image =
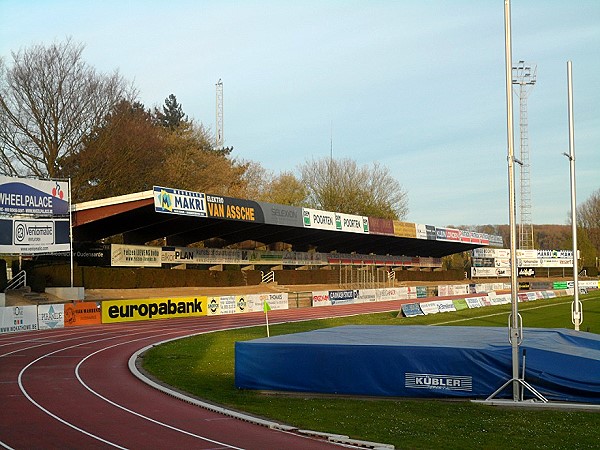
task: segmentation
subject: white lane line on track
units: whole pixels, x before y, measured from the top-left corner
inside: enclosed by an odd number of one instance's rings
[[[75,371],[76,376],[80,383],[90,392],[106,402],[124,411],[134,415],[155,424],[186,435],[208,442],[226,447],[232,449],[239,450],[243,450],[242,448],[234,446],[221,442],[202,436],[193,433],[173,426],[149,417],[125,407],[103,396],[99,393],[89,387],[80,376],[79,371],[80,366],[89,358],[104,351],[125,344],[129,344],[143,339],[137,339],[116,344],[100,349],[90,354],[81,360],[77,365]]]
[[[118,335],[81,343],[59,349],[41,356],[26,365],[19,373],[18,380],[19,387],[24,396],[34,405],[43,412],[67,426],[88,436],[119,449],[126,449],[126,448],[87,431],[73,424],[53,413],[34,400],[26,390],[23,384],[22,379],[24,373],[29,367],[43,359],[69,349],[100,342],[123,337],[123,335]],[[152,422],[161,423],[152,419],[130,410],[107,399],[90,389],[81,379],[78,372],[81,361],[76,367],[76,375],[81,384],[89,391],[110,404]],[[224,445],[229,448],[240,450],[244,450],[243,449],[222,443],[200,436],[194,435],[186,431],[177,429],[166,424],[161,425],[189,435],[215,444]],[[200,332],[196,329],[183,330],[179,329],[174,331],[172,327],[158,327],[151,330],[140,330],[138,334],[161,331],[170,331],[174,334],[184,331],[195,331],[194,335]],[[106,347],[87,356],[84,360],[90,356],[106,349],[129,343],[148,339],[148,335],[138,339],[134,339],[121,343]]]
[[[34,405],[39,409],[51,417],[67,426],[88,436],[119,449],[125,449],[127,448],[111,442],[80,428],[55,414],[42,406],[31,397],[25,388],[22,381],[23,375],[27,369],[36,363],[45,358],[66,350],[112,339],[123,337],[119,335],[91,341],[88,341],[59,349],[41,356],[27,364],[20,372],[18,376],[18,385],[23,395]],[[169,328],[163,328],[166,330]],[[145,338],[140,338],[141,340]]]
[[[94,334],[84,335],[85,336],[78,335],[78,336],[67,339],[49,341],[45,341],[42,343],[36,345],[32,345],[28,347],[24,347],[2,354],[0,354],[0,358],[14,354],[41,347],[46,345],[59,344],[63,343],[93,336],[97,337],[99,334],[95,332]],[[103,335],[111,334],[115,334],[108,332]]]
[[[30,402],[51,417],[73,429],[95,439],[119,449],[126,449],[126,447],[119,446],[118,444],[111,442],[82,429],[51,412],[35,401],[24,388],[22,381],[22,374],[32,365],[46,357],[58,352],[65,350],[66,349],[60,349],[45,355],[43,355],[31,362],[20,371],[18,378],[18,383],[22,393]]]

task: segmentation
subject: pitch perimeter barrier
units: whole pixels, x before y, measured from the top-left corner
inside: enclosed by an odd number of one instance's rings
[[[422,287],[401,287],[395,288],[317,291],[302,292],[302,306],[298,296],[290,301],[288,293],[273,293],[219,296],[204,296],[109,300],[98,302],[73,302],[69,303],[0,307],[0,333],[6,333],[120,322],[186,317],[199,317],[209,315],[222,315],[264,311],[266,302],[272,310],[282,310],[296,307],[326,306],[400,300],[418,300],[423,291]],[[457,298],[405,303],[401,306],[402,314],[408,317],[507,304],[511,302],[511,294],[490,291],[482,295],[466,296]],[[519,292],[519,301],[528,302],[540,299],[550,299],[574,294],[574,282],[554,283],[559,289],[553,289]],[[457,288],[438,286],[438,293],[463,292],[467,286],[469,292],[479,292],[485,288],[508,288],[504,283],[493,283],[486,285],[461,285]],[[579,286],[588,289],[599,289],[600,281],[586,280],[579,282]],[[428,286],[426,292],[432,292]]]
[[[421,315],[427,315],[468,309],[507,304],[511,302],[511,294],[505,294],[498,295],[493,292],[488,295],[477,297],[468,297],[464,299],[443,300],[439,300],[417,303],[409,303],[401,305],[401,314],[405,317],[415,317]],[[549,299],[559,297],[566,295],[573,295],[573,289],[558,292],[550,290],[523,293],[519,293],[519,302],[524,301],[534,301],[540,299]]]

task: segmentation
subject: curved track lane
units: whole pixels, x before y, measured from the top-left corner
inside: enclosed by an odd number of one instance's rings
[[[326,449],[340,447],[326,441],[246,422],[205,409],[165,394],[140,381],[128,369],[128,359],[139,349],[164,340],[213,331],[264,324],[264,316],[261,312],[237,315],[165,320],[70,328],[0,335],[0,447],[13,449],[30,448],[132,448],[261,449]],[[370,312],[399,310],[402,301],[365,304],[271,311],[268,318],[271,324],[320,318],[336,317]]]

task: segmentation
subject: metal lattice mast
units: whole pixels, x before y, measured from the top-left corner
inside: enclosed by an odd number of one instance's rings
[[[216,84],[216,116],[215,149],[219,150],[224,148],[223,121],[223,84],[220,78]]]
[[[512,84],[519,87],[515,90],[520,102],[520,115],[519,119],[520,137],[520,199],[519,210],[520,214],[519,237],[519,249],[534,249],[533,225],[531,218],[531,196],[530,173],[530,161],[528,131],[528,121],[527,100],[528,96],[536,82],[536,76],[537,66],[526,65],[524,61],[520,60],[517,65],[512,67],[513,75]]]

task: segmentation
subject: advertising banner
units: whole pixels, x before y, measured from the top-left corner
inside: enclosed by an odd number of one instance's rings
[[[32,331],[38,329],[37,312],[37,306],[33,305],[28,305],[24,306],[0,307],[0,333],[18,332],[25,331]]]
[[[427,240],[436,240],[437,238],[437,236],[436,227],[431,225],[425,225],[427,237]]]
[[[495,259],[493,258],[473,258],[472,261],[472,265],[475,267],[495,267]]]
[[[554,258],[550,259],[547,258],[538,260],[540,267],[549,268],[566,267],[564,268],[573,267],[573,260],[570,258]]]
[[[572,250],[537,250],[537,257],[541,259],[546,258],[559,258],[572,259],[573,254]]]
[[[282,225],[286,226],[303,227],[302,208],[299,207],[260,202],[256,202],[262,210],[264,218],[264,223],[269,224]]]
[[[404,299],[407,297],[405,295],[403,298],[401,288],[381,288],[376,290],[377,301],[390,301]],[[403,293],[406,295],[406,292]]]
[[[248,222],[264,223],[265,220],[262,209],[257,202],[249,200],[227,197],[206,194],[206,206],[208,217]]]
[[[228,314],[232,314],[236,313],[236,304],[237,304],[235,296],[221,296],[220,299],[220,314],[223,315]]]
[[[246,299],[246,296],[235,296],[235,313],[244,313],[249,311],[248,308],[248,303]]]
[[[461,234],[460,230],[456,229],[446,228],[442,228],[436,227],[436,239],[443,241],[460,241]]]
[[[394,227],[392,219],[385,219],[369,217],[368,219],[369,225],[369,234],[390,235],[394,235]]]
[[[468,307],[471,308],[479,308],[484,306],[484,305],[479,297],[473,297],[471,298],[467,298],[465,299]]]
[[[393,222],[394,230],[394,235],[401,237],[412,238],[416,238],[417,236],[416,224],[394,220]]]
[[[100,304],[96,304],[95,302],[77,302],[75,303],[68,303],[64,305],[64,325],[67,327],[71,326],[90,325],[102,324],[102,314]]]
[[[355,292],[355,302],[358,303],[362,303],[373,302],[377,301],[377,296],[376,289],[361,289]]]
[[[471,267],[471,277],[475,278],[476,277],[506,277],[510,276],[510,268],[499,268],[477,267]]]
[[[438,306],[437,301],[432,301],[428,302],[424,302],[420,303],[420,307],[423,313],[426,315],[439,313],[439,309]]]
[[[220,298],[217,296],[208,296],[207,299],[207,316],[214,316],[219,315],[221,314],[220,307]]]
[[[354,303],[355,294],[355,290],[335,290],[327,292],[332,305]]]
[[[288,293],[269,293],[267,294],[251,294],[246,296],[247,306],[247,312],[264,312],[264,304],[266,301],[272,310],[281,310],[288,309]]]
[[[340,213],[334,213],[335,219],[336,229],[339,231],[356,233],[369,234],[369,227],[368,218],[362,216],[352,215]]]
[[[518,268],[518,276],[521,277],[535,277],[535,269],[531,268],[532,267],[526,268],[520,267],[522,268]]]
[[[234,249],[223,249],[207,248],[185,247],[163,247],[161,262],[166,263],[174,263],[179,264],[183,263],[196,264],[225,264],[229,263],[233,264],[246,263],[249,261],[248,254],[251,252]]]
[[[453,299],[452,301],[454,306],[456,310],[457,311],[465,309],[468,309],[469,307],[467,303],[466,299]]]
[[[329,292],[327,291],[316,291],[312,292],[312,306],[331,306],[331,302],[329,298]]]
[[[64,304],[52,304],[50,305],[38,305],[38,311],[37,309],[38,319],[38,327],[40,330],[45,329],[49,329],[62,328],[65,326],[64,317]]]
[[[508,249],[481,248],[477,248],[472,250],[473,257],[480,258],[503,258],[510,259],[510,250]]]
[[[161,213],[194,216],[207,217],[206,207],[205,194],[201,193],[163,187],[157,186],[153,186],[155,211]]]
[[[495,294],[490,293],[488,296],[491,305],[501,305],[511,303],[511,294]]]
[[[7,215],[25,214],[50,216],[69,215],[68,182],[64,181],[45,180],[10,177],[0,175],[0,214]]]
[[[172,298],[156,298],[124,300],[111,300],[103,301],[102,306],[102,323],[108,323],[148,320],[187,317],[195,317],[207,315],[207,297],[176,297]]]
[[[426,225],[422,224],[415,224],[416,232],[416,238],[425,240],[429,238],[428,237]]]
[[[417,303],[413,303],[411,304],[405,304],[401,305],[403,315],[406,317],[413,317],[421,315],[425,315],[421,309],[420,305]]]
[[[440,300],[436,302],[438,309],[440,313],[445,312],[449,312],[456,311],[456,309],[452,300]]]
[[[318,210],[307,208],[303,208],[303,221],[304,227],[309,228],[334,231],[337,231],[335,213],[326,211]]]
[[[69,223],[69,219],[33,219],[0,219],[0,253],[14,254],[41,254],[70,251]]]
[[[76,243],[75,241],[73,255],[75,261],[80,266],[89,266],[106,267],[111,265],[111,259],[110,244],[96,244],[92,243],[88,244]]]
[[[140,246],[117,244],[111,244],[111,266],[118,267],[161,267],[162,263],[162,247],[156,247]]]

